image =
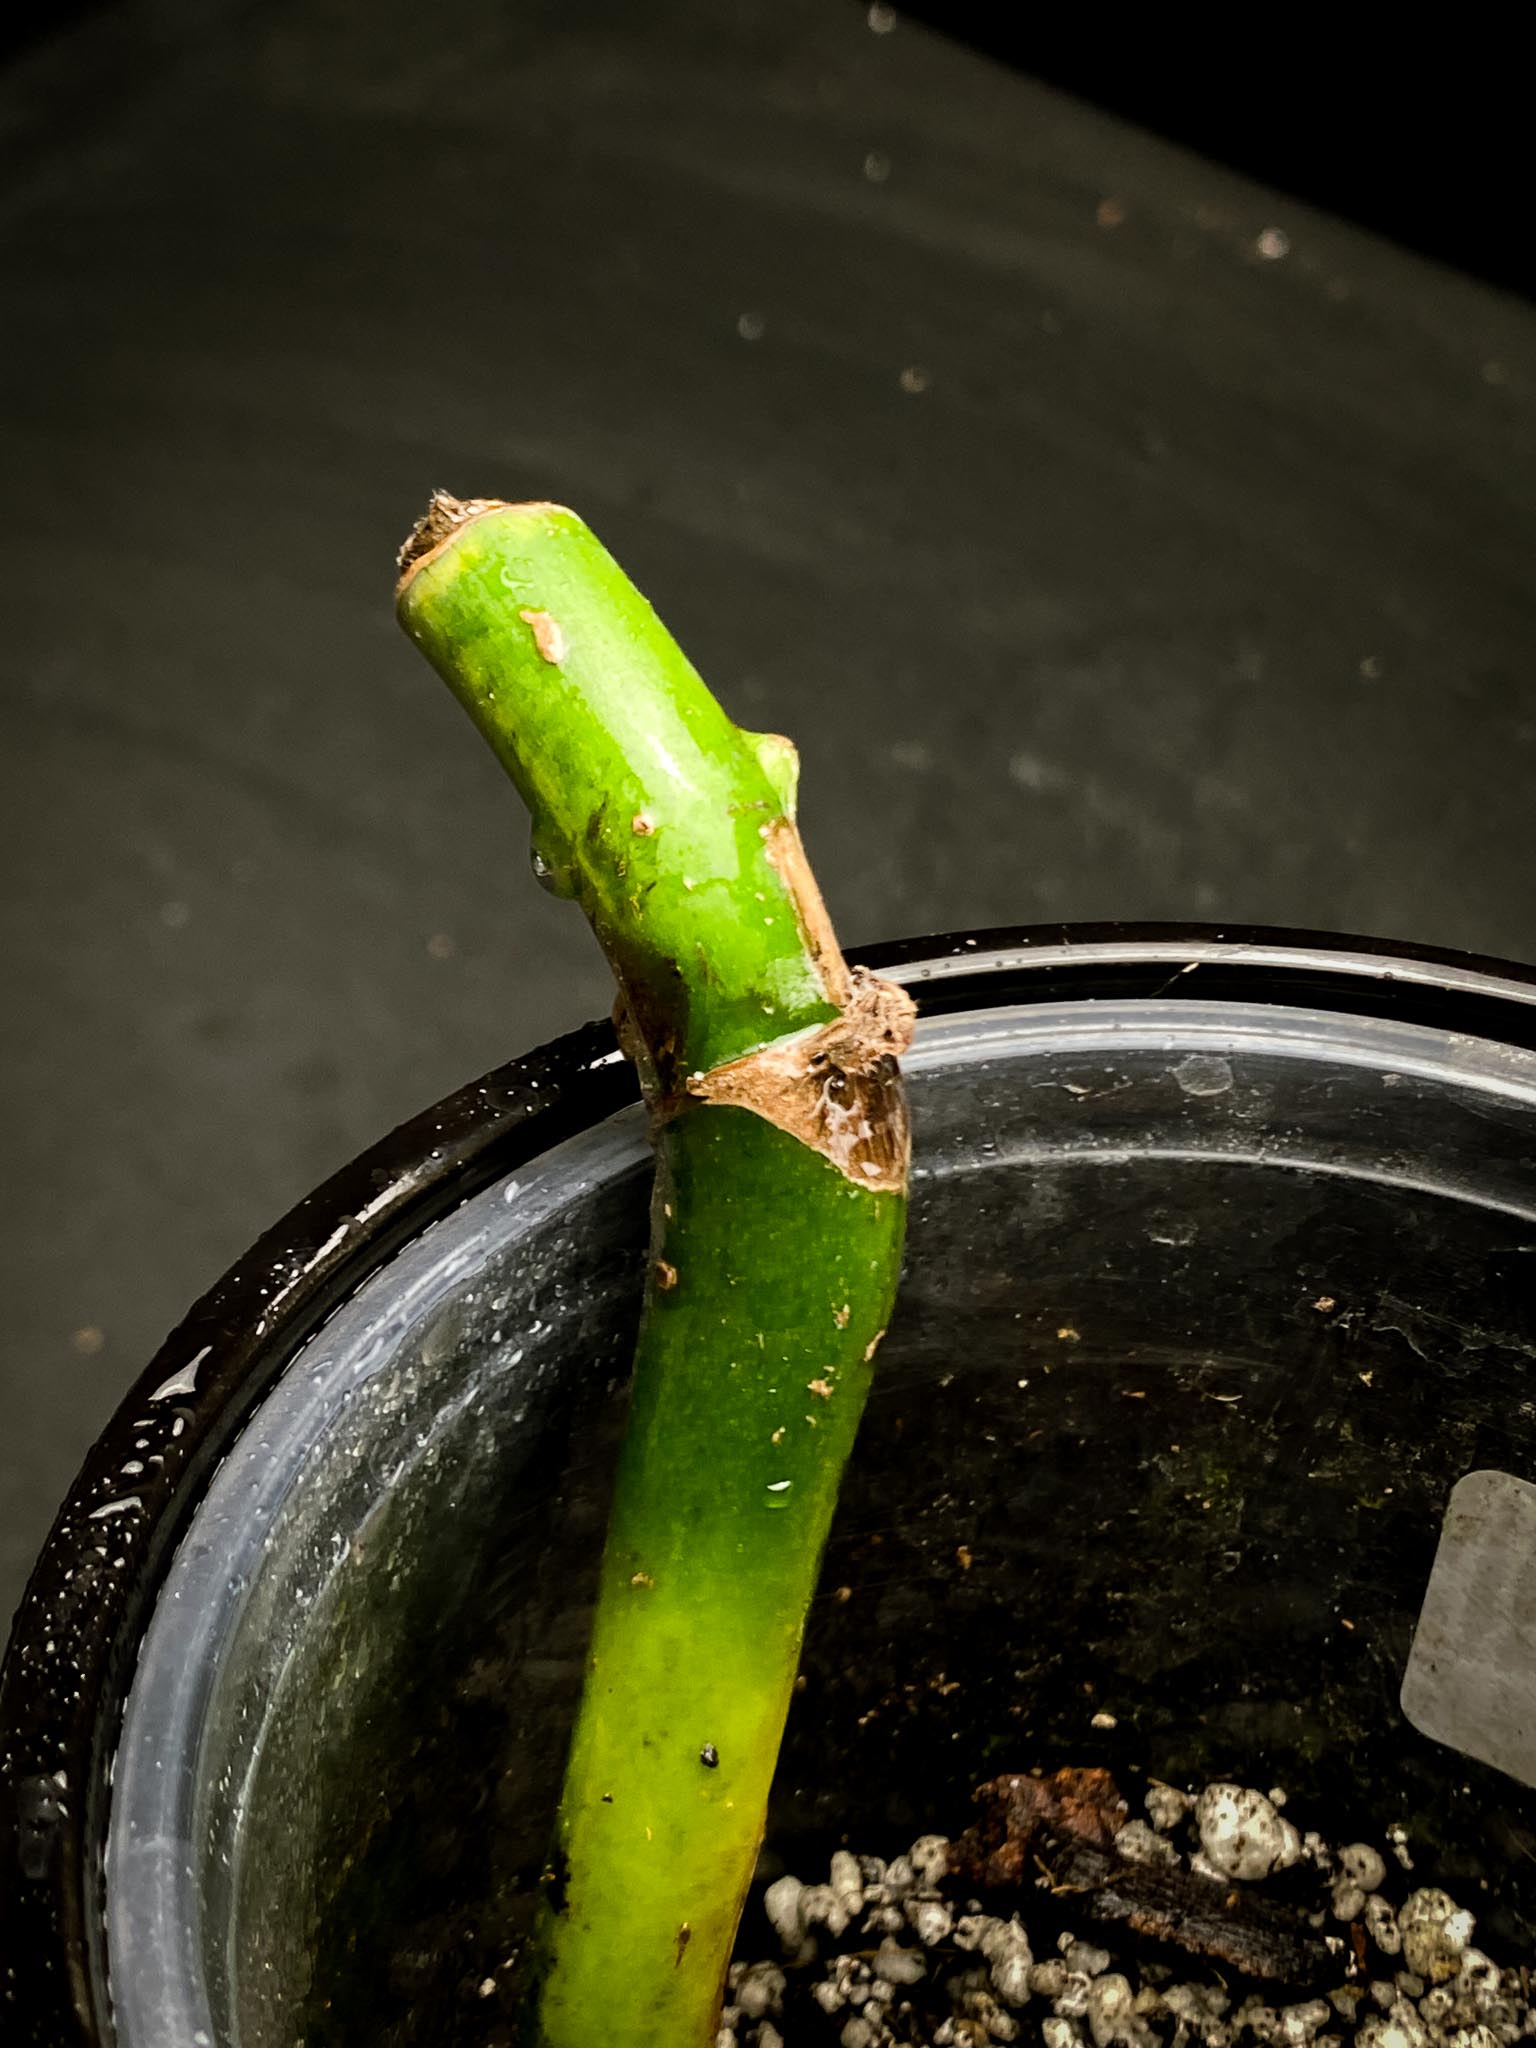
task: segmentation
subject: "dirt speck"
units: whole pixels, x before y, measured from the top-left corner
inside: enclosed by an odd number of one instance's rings
[[[564,662],[569,652],[569,643],[562,627],[546,610],[520,609],[519,617],[530,627],[537,651],[543,660],[553,666]]]

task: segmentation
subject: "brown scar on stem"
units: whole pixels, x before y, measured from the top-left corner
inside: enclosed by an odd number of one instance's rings
[[[866,1348],[864,1354],[864,1362],[868,1363],[872,1360],[886,1332],[882,1329],[875,1333]]]
[[[833,1397],[834,1388],[826,1379],[817,1378],[808,1383],[808,1390],[815,1396],[824,1400],[829,1400]]]
[[[829,917],[803,847],[798,828],[792,819],[783,815],[760,828],[767,859],[779,877],[791,901],[801,935],[830,1002],[844,1011],[853,995],[853,976],[844,960]]]
[[[842,1328],[846,1327],[851,1315],[851,1305],[846,1303],[833,1312],[833,1320],[837,1327]]]
[[[632,1588],[643,1589],[653,1588],[654,1580],[650,1574],[642,1570],[633,1573],[629,1582]]]
[[[654,1265],[655,1283],[658,1291],[669,1291],[676,1286],[678,1277],[677,1268],[671,1263],[663,1259],[658,1259]]]
[[[685,1952],[691,1939],[691,1923],[683,1922],[679,1927],[675,1943],[675,1958],[674,1967],[680,1967]]]
[[[569,644],[563,629],[550,613],[543,610],[527,608],[520,610],[519,616],[531,629],[537,651],[546,664],[558,665],[564,662],[569,652]]]
[[[488,498],[459,499],[444,490],[433,491],[427,509],[406,538],[397,556],[401,591],[422,566],[456,538],[463,529],[481,517],[503,511],[540,512],[570,516],[566,507],[546,501],[530,501],[519,504]]]
[[[622,985],[615,999],[611,1015],[620,1050],[641,1075],[643,1090],[649,1098],[652,1094],[660,1071],[664,1068],[669,1070],[674,1061],[675,1047],[669,1038],[663,1038],[653,1049],[636,1019],[625,989]]]
[[[876,1192],[905,1193],[910,1159],[910,1129],[898,1061],[911,1042],[916,1009],[905,990],[860,968],[846,970],[850,993],[841,1015],[832,1022],[687,1078],[688,1095],[705,1103],[746,1108],[823,1155],[851,1182]]]

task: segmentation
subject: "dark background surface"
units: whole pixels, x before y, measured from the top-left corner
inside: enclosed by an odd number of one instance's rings
[[[1122,10],[1111,19],[1088,9],[999,8],[993,0],[908,0],[902,11],[1052,84],[1301,200],[1315,204],[1414,250],[1530,297],[1536,289],[1536,254],[1527,225],[1531,191],[1528,82],[1491,19],[1470,15],[1396,24],[1390,33],[1363,32],[1349,16],[1258,6],[1225,20]]]
[[[5,1331],[0,1352],[0,1627],[79,1455],[167,1327],[267,1221],[389,1125],[504,1057],[607,1007],[606,973],[579,918],[528,883],[523,818],[488,755],[391,622],[391,554],[430,487],[573,501],[626,560],[740,719],[801,741],[806,835],[848,940],[988,923],[1167,917],[1297,923],[1536,956],[1536,881],[1527,855],[1536,768],[1532,311],[1527,306],[1216,168],[905,21],[812,0],[406,4],[161,2],[104,9],[14,60],[0,85],[7,616],[0,640]]]

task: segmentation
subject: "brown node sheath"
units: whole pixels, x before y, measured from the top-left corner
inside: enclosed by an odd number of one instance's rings
[[[760,1049],[688,1079],[687,1093],[697,1101],[746,1108],[818,1151],[854,1184],[881,1192],[905,1192],[910,1156],[910,1129],[898,1061],[911,1042],[916,1008],[905,990],[860,968],[844,969],[850,991],[841,1016],[809,1032]]]

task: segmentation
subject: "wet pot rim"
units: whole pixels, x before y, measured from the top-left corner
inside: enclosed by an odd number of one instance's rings
[[[45,1543],[15,1618],[0,1686],[0,2031],[21,2048],[105,2048],[111,2039],[103,1933],[103,1857],[113,1755],[137,1648],[170,1558],[219,1460],[288,1362],[362,1280],[402,1245],[495,1179],[636,1100],[635,1080],[606,1022],[583,1027],[502,1066],[399,1127],[330,1178],[273,1226],[198,1302],[166,1340],[94,1444]],[[1001,929],[891,943],[858,951],[861,962],[908,983],[924,1016],[1009,1004],[1153,998],[1307,1007],[1437,1026],[1505,1044],[1536,1048],[1536,970],[1450,950],[1267,928],[1119,924]],[[114,1518],[108,1545],[92,1507],[117,1489],[127,1459],[143,1462],[136,1512]]]

